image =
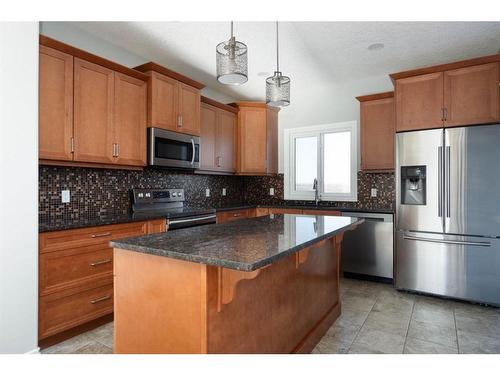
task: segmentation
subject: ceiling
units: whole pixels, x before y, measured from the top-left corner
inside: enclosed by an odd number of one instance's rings
[[[350,82],[358,82],[384,76],[385,90],[391,84],[386,74],[415,68],[497,53],[500,48],[500,22],[282,22],[280,26],[280,67],[283,74],[292,77],[291,105],[285,111],[307,111],[312,109],[304,106],[299,99],[321,92],[328,93],[330,88],[348,86]],[[275,70],[276,59],[275,44],[275,24],[271,22],[237,22],[234,27],[236,39],[248,44],[249,81],[242,86],[232,87],[219,84],[215,78],[215,45],[229,37],[229,22],[77,22],[72,24],[98,37],[128,50],[148,60],[152,60],[204,83],[210,88],[237,99],[254,100],[265,100],[265,78]],[[384,49],[370,51],[368,47],[375,43],[384,43]],[[374,90],[373,85],[368,92],[359,92],[355,95],[367,94]]]

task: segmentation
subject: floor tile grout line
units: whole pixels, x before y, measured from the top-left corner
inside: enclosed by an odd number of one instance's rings
[[[455,332],[457,343],[457,354],[460,354],[460,346],[458,336],[458,331],[456,319],[455,307],[453,307],[454,324],[455,328]]]
[[[412,309],[410,316],[406,333],[405,337],[405,341],[403,347],[403,354],[404,354],[406,347],[409,331],[409,329],[412,319],[416,302],[414,298],[413,300]]]
[[[378,300],[380,297],[380,295],[377,295],[377,297],[370,310],[366,316],[363,322],[363,323],[358,330],[347,351],[347,353],[349,353],[353,344],[356,340],[360,332],[364,326],[367,320],[369,315],[373,310],[374,307],[378,301]]]

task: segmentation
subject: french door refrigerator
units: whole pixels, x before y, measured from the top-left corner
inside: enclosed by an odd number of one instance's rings
[[[500,305],[500,124],[494,125],[477,126],[398,133],[396,139],[396,288],[416,291],[495,305]]]

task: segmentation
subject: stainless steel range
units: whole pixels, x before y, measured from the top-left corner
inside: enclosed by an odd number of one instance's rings
[[[490,304],[500,305],[500,125],[488,125],[398,133],[396,137],[396,187],[397,219],[396,288],[412,290]]]
[[[212,224],[216,224],[216,218],[215,209],[184,207],[185,197],[183,189],[132,189],[132,209],[134,217],[141,218],[166,217],[169,231],[172,230],[202,225]]]

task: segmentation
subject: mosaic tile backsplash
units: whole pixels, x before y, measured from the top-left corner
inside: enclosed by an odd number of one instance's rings
[[[39,222],[59,220],[89,219],[101,215],[120,215],[127,214],[130,210],[130,188],[184,188],[187,206],[215,208],[240,204],[244,201],[243,190],[244,181],[241,177],[231,176],[198,175],[173,171],[146,169],[142,171],[102,169],[55,167],[39,166]],[[61,203],[61,191],[69,188],[71,196],[70,203]],[[210,197],[205,197],[205,188],[210,188]],[[226,188],[226,196],[222,196],[222,188]]]
[[[395,184],[394,173],[374,173],[358,172],[358,202],[329,202],[323,201],[318,204],[324,207],[334,207],[364,209],[368,210],[373,209],[384,209],[395,210]],[[253,176],[245,177],[245,193],[244,198],[246,203],[250,204],[271,205],[291,205],[295,206],[308,205],[314,205],[314,201],[300,201],[284,200],[284,177],[282,173],[276,176]],[[372,198],[370,195],[372,187],[378,189],[377,197]],[[269,190],[272,186],[275,190],[275,196],[269,196]]]
[[[283,175],[271,176],[226,176],[200,175],[182,172],[153,169],[146,169],[142,171],[95,169],[71,167],[57,167],[39,166],[39,222],[59,220],[89,219],[101,215],[122,215],[130,212],[130,189],[134,187],[141,188],[184,188],[187,206],[215,208],[248,204],[253,205],[309,205],[315,203],[307,201],[284,201]],[[395,200],[394,173],[368,173],[358,172],[358,202],[320,202],[320,206],[327,206],[366,209],[394,209]],[[70,189],[71,203],[61,203],[61,190]],[[371,187],[378,188],[378,197],[370,198]],[[269,187],[275,188],[275,196],[269,196]],[[205,197],[205,188],[210,188],[211,196]],[[226,188],[228,194],[222,197],[222,188]]]

